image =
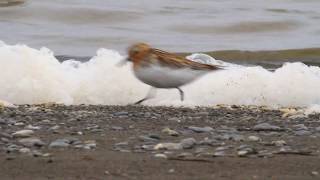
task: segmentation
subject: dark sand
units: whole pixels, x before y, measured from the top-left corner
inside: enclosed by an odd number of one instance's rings
[[[292,179],[299,180],[320,179],[320,158],[319,154],[320,142],[320,120],[319,115],[312,115],[306,117],[298,113],[284,113],[287,111],[269,110],[262,108],[251,107],[194,108],[196,109],[165,107],[124,106],[68,106],[49,104],[37,106],[20,106],[16,108],[3,108],[0,117],[0,180],[6,180],[81,179],[85,180],[122,179],[156,179],[160,180],[167,179],[207,179],[224,180],[234,179],[239,180],[264,179],[281,180]],[[40,138],[45,145],[31,146],[25,146],[18,142],[23,138],[11,136],[13,132],[24,129],[31,124],[35,130],[32,137]],[[177,150],[154,150],[153,148],[156,144],[166,142],[178,142],[187,138],[194,138],[194,142],[190,146]],[[70,143],[66,148],[53,147],[49,148],[49,144],[56,139],[62,139],[72,137],[76,143]],[[90,149],[80,148],[88,140],[94,140],[97,146]],[[162,130],[167,127],[177,132],[179,136],[172,136]],[[190,129],[191,126],[213,128],[201,129],[196,132]],[[31,149],[29,153],[17,152],[24,147]],[[269,125],[259,129],[255,126],[262,123],[269,123]],[[241,157],[237,154],[242,150],[249,152]],[[260,140],[249,140],[248,136],[255,136]],[[80,147],[76,148],[77,143]]]

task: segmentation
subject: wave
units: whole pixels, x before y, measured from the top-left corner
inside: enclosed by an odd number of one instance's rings
[[[67,104],[92,104],[115,105],[125,105],[130,104],[144,97],[150,88],[136,79],[131,70],[131,63],[119,68],[117,64],[125,57],[113,50],[99,49],[96,55],[86,62],[81,62],[70,59],[62,62],[58,61],[51,50],[45,48],[37,49],[31,48],[26,45],[8,45],[0,42],[0,99],[15,104],[33,104],[53,102]],[[229,69],[208,74],[196,81],[183,87],[187,99],[181,102],[177,91],[168,89],[159,90],[156,98],[147,101],[144,105],[207,106],[220,104],[237,105],[252,105],[276,107],[291,106],[305,107],[315,105],[320,105],[320,68],[315,66],[309,66],[300,62],[286,63],[274,71],[270,71],[260,66],[249,67],[232,64],[216,60],[210,56],[203,54],[194,54],[188,58],[209,63],[227,65]]]

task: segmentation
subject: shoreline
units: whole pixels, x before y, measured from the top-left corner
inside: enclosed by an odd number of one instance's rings
[[[301,49],[296,49],[274,50],[263,50],[259,51],[241,50],[225,50],[213,51],[201,52],[211,56],[218,60],[221,60],[233,63],[236,63],[244,65],[257,65],[262,66],[266,68],[276,68],[280,67],[283,63],[288,62],[301,62],[308,65],[320,66],[320,48],[305,48]],[[83,62],[89,61],[92,57],[86,56],[62,55],[56,55],[56,57],[59,61],[63,61],[73,59]],[[178,52],[177,54],[184,56],[187,56],[193,53],[185,52]]]
[[[282,179],[318,179],[320,170],[319,160],[320,156],[320,127],[319,114],[304,116],[297,116],[283,110],[274,110],[252,107],[241,107],[237,106],[214,108],[199,107],[195,108],[183,108],[136,106],[112,106],[90,105],[67,106],[56,104],[43,104],[41,105],[20,105],[15,108],[2,108],[0,115],[0,163],[4,165],[0,167],[1,178],[7,179],[90,179],[213,179],[223,180],[230,179],[267,179],[271,178]]]

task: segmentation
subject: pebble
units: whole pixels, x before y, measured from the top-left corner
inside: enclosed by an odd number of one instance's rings
[[[253,128],[253,130],[258,131],[280,131],[281,129],[279,126],[271,125],[268,123],[260,123],[262,124],[255,125]]]
[[[49,148],[65,148],[69,146],[70,141],[66,139],[58,139],[54,141],[49,144]]]
[[[248,141],[255,142],[259,141],[262,139],[260,137],[256,136],[249,136],[248,139]]]
[[[221,157],[226,156],[226,153],[223,151],[217,151],[213,153],[213,156],[216,157]]]
[[[111,129],[116,131],[120,131],[125,129],[124,128],[119,126],[112,126]]]
[[[40,147],[45,145],[45,143],[38,138],[22,138],[24,139],[20,139],[18,142],[25,146],[30,147],[35,146]]]
[[[179,143],[160,143],[156,145],[155,145],[153,149],[156,150],[179,150],[183,149],[182,145]]]
[[[207,137],[205,137],[204,140],[200,141],[199,144],[202,145],[214,146],[218,146],[222,144],[221,143],[215,139],[211,139]]]
[[[13,125],[17,126],[22,126],[26,125],[22,122],[18,122]]]
[[[91,149],[95,149],[97,145],[96,146],[96,141],[94,140],[86,140],[88,141],[84,141],[84,144],[83,149],[89,149],[87,150]]]
[[[167,159],[167,155],[159,153],[160,154],[155,154],[154,157],[159,158]]]
[[[174,121],[180,123],[181,121],[179,118],[175,117],[171,118],[169,118],[168,121]]]
[[[19,130],[21,131],[17,131],[11,135],[14,137],[29,137],[34,134],[34,131],[32,130]]]
[[[318,132],[320,132],[320,126],[318,127],[317,127],[314,129]]]
[[[194,147],[196,143],[196,140],[193,138],[187,138],[182,140],[181,139],[180,143],[183,149],[190,149]]]
[[[308,130],[308,128],[303,124],[298,124],[293,126],[295,130],[299,131],[302,130]]]
[[[320,173],[316,171],[312,171],[311,174],[314,176],[318,176],[319,174]]]
[[[141,135],[140,137],[139,135],[139,140],[145,142],[156,142],[160,140],[157,138],[153,138],[151,135],[151,137],[147,135],[148,136]]]
[[[167,134],[171,136],[179,136],[179,133],[178,132],[171,129],[167,127],[168,128],[164,128],[162,131],[162,132]]]
[[[282,146],[286,145],[286,142],[283,140],[279,140],[275,141],[272,141],[271,144],[277,146]]]
[[[25,154],[26,153],[30,153],[32,151],[28,148],[23,148],[19,149],[19,152]]]
[[[29,125],[24,128],[32,130],[38,130],[42,128],[39,126],[35,126]]]
[[[313,134],[309,131],[305,130],[297,130],[299,131],[294,131],[294,134],[297,136],[307,136]]]
[[[5,120],[1,118],[0,119],[0,125],[6,125],[7,124],[6,120]]]
[[[242,145],[238,147],[237,150],[238,150],[237,155],[240,157],[245,157],[249,155],[255,154],[257,153],[255,149],[250,146],[246,145]]]
[[[201,127],[191,126],[187,128],[197,133],[200,133],[213,131],[213,128],[207,126],[205,127]]]
[[[117,112],[112,115],[119,116],[127,116],[129,113],[125,111],[119,111],[121,112]]]

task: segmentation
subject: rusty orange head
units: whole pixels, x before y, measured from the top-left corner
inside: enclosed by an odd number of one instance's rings
[[[129,47],[128,52],[128,59],[127,59],[128,61],[137,62],[144,59],[144,57],[145,57],[150,53],[151,49],[151,48],[148,44],[144,43],[139,43],[135,44]]]

